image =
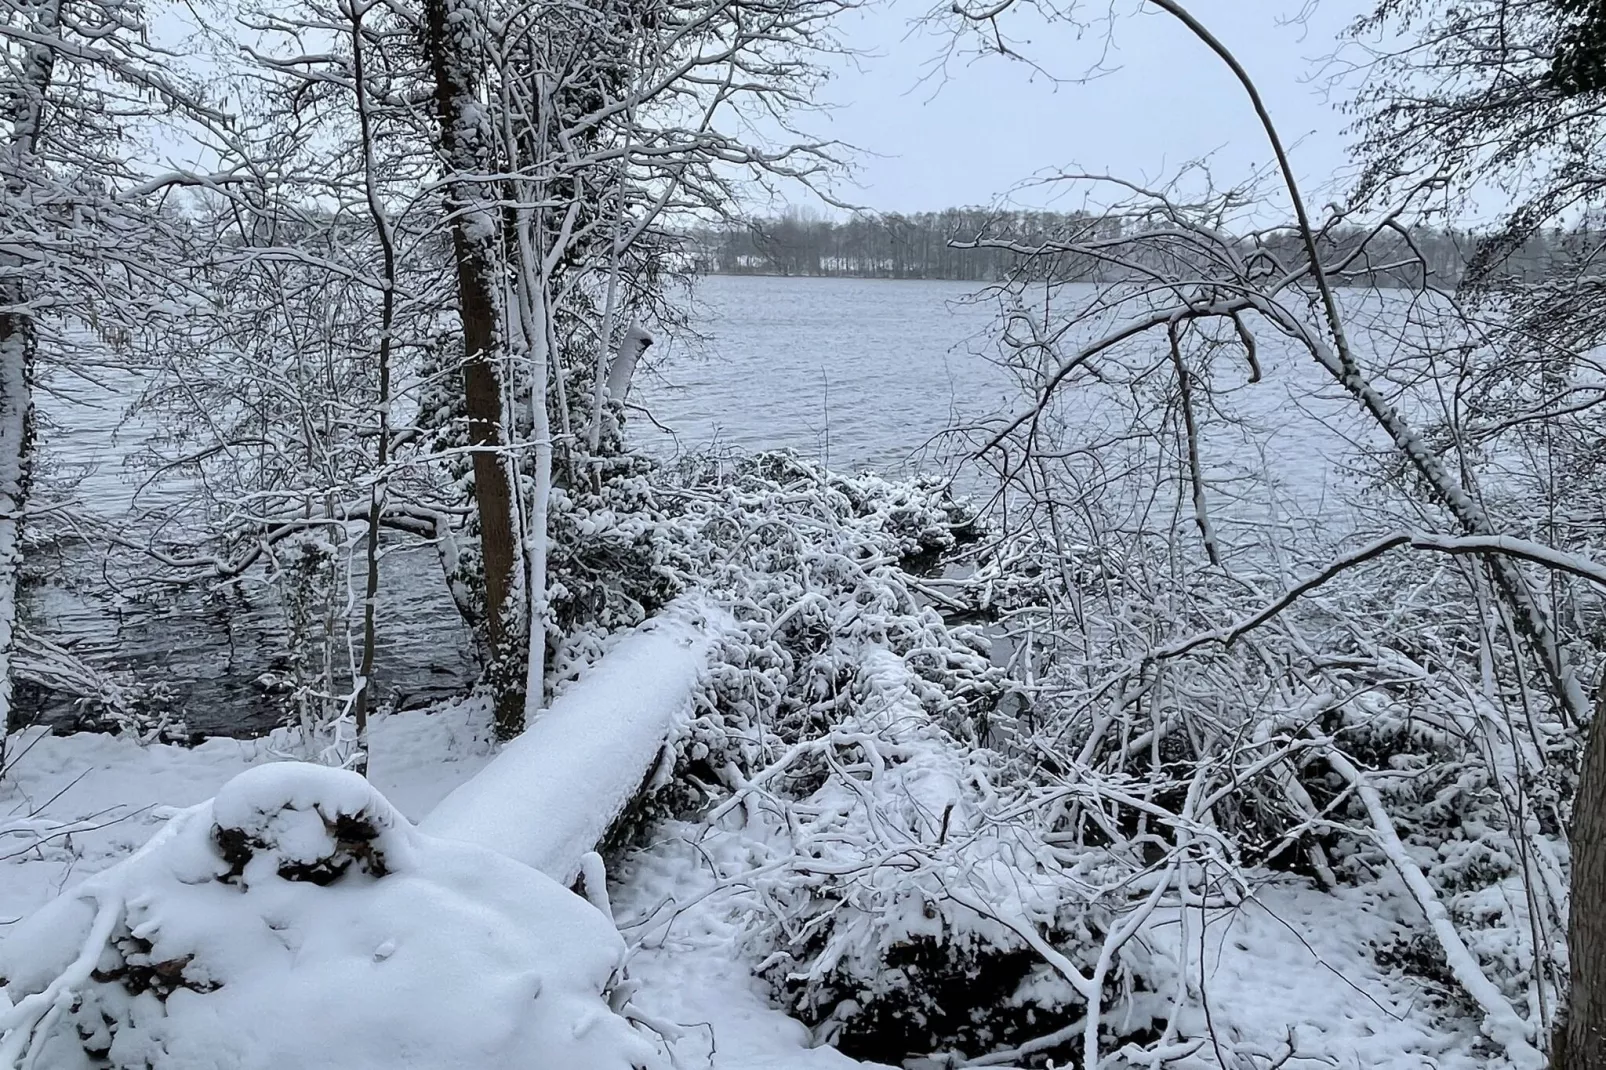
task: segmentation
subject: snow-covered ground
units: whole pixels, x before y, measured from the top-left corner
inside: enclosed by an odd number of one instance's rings
[[[1404,932],[1389,886],[1327,894],[1292,879],[1268,884],[1240,906],[1215,912],[1202,933],[1195,914],[1158,918],[1149,928],[1150,954],[1189,959],[1188,976],[1205,979],[1189,996],[1196,1007],[1184,1016],[1183,1035],[1203,1036],[1211,1023],[1239,1054],[1261,1052],[1265,1060],[1244,1064],[1227,1051],[1228,1070],[1254,1070],[1272,1065],[1377,1070],[1478,1070],[1503,1064],[1479,1043],[1472,1020],[1460,1028],[1443,1025],[1432,995],[1410,977],[1382,972],[1368,952],[1370,945],[1387,945]],[[634,857],[614,902],[617,921],[637,952],[631,972],[645,984],[639,1001],[678,1023],[694,1023],[683,1046],[697,1057],[688,1064],[782,1070],[865,1066],[828,1049],[796,1054],[777,1044],[783,1038],[806,1044],[806,1031],[794,1022],[777,1019],[749,972],[753,959],[741,954],[742,856],[732,842],[722,853],[699,824],[665,826],[651,847]],[[1217,1052],[1197,1041],[1179,1046],[1177,1067],[1219,1067]],[[1003,1065],[986,1059],[954,1065]]]
[[[236,775],[253,766],[291,757],[276,748],[274,738],[259,740],[212,739],[193,749],[167,745],[143,746],[129,739],[87,733],[57,737],[35,728],[12,736],[7,751],[8,769],[0,785],[0,930],[42,905],[67,886],[120,860],[146,841],[174,809],[202,803]],[[486,715],[479,703],[462,703],[386,717],[375,722],[370,778],[406,816],[415,820],[490,760],[491,749],[479,727]]]
[[[104,735],[50,736],[34,730],[11,738],[11,769],[0,789],[0,936],[72,885],[129,856],[164,823],[173,810],[201,803],[246,769],[280,760],[270,741],[213,740],[191,750],[167,745],[145,746]],[[667,1021],[685,1023],[677,1048],[714,1056],[685,1065],[754,1070],[807,1070],[858,1065],[827,1049],[808,1050],[806,1030],[767,1005],[745,964],[730,957],[732,922],[713,923],[702,916],[694,923],[715,937],[699,941],[695,955],[682,955],[666,942],[635,954],[631,968],[647,985],[637,1003]],[[414,822],[489,761],[486,710],[478,704],[462,704],[384,717],[373,726],[372,781]],[[684,856],[671,850],[653,869],[671,873]],[[619,911],[627,912],[640,896],[625,894]]]
[[[1455,1070],[1494,1065],[1475,1045],[1476,1029],[1444,1027],[1432,993],[1411,978],[1383,973],[1368,952],[1368,943],[1387,944],[1403,931],[1386,884],[1328,895],[1290,880],[1264,886],[1243,906],[1215,914],[1205,932],[1174,917],[1151,926],[1151,954],[1205,959],[1199,1002],[1239,1052],[1261,1049],[1269,1066],[1295,1048],[1286,1067],[1364,1067],[1368,1070]],[[739,835],[710,835],[702,825],[669,823],[617,870],[612,906],[631,951],[630,973],[642,986],[635,1005],[681,1031],[675,1046],[680,1065],[718,1070],[838,1070],[861,1065],[828,1048],[810,1048],[807,1030],[770,1006],[742,941],[742,868],[748,864]],[[125,857],[150,836],[171,808],[199,804],[246,768],[279,759],[270,742],[214,740],[194,749],[148,746],[97,734],[56,737],[28,733],[11,739],[11,768],[0,791],[0,934],[69,885]],[[414,822],[490,759],[483,706],[461,704],[384,718],[374,725],[373,781]],[[1201,1065],[1215,1065],[1209,1048],[1196,1053]]]
[[[393,1070],[461,1065],[485,1070],[527,1070],[532,1064],[614,1070],[650,1070],[658,1048],[605,1002],[627,949],[606,915],[543,874],[485,847],[424,835],[356,773],[302,762],[256,764],[228,781],[211,800],[177,812],[146,845],[16,925],[0,945],[0,970],[10,982],[0,997],[0,1065],[10,1070],[160,1067],[170,1070]]]

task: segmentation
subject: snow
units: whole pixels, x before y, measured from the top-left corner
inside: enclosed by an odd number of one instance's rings
[[[141,845],[166,818],[168,809],[192,806],[213,796],[234,776],[255,765],[280,760],[287,752],[282,736],[259,740],[211,739],[194,748],[140,743],[99,733],[56,737],[41,728],[13,734],[8,751],[11,765],[0,779],[0,926],[40,907],[69,882],[106,867]],[[480,729],[489,716],[482,703],[469,701],[375,719],[371,780],[405,815],[419,817],[491,758]]]
[[[490,1012],[516,1001],[523,1014],[522,983],[533,993],[536,980],[515,975],[525,929],[546,931],[555,924],[604,949],[619,938],[571,909],[579,897],[554,898],[552,882],[466,845],[458,848],[414,831],[414,871],[419,872],[377,906],[368,896],[386,881],[313,912],[305,895],[282,895],[267,913],[300,939],[297,953],[267,943],[233,944],[268,956],[249,982],[251,1004],[220,1001],[221,992],[178,996],[183,1024],[216,1041],[208,1067],[447,1066],[469,1070],[506,1064],[461,1054],[480,1051],[512,1023]],[[68,882],[94,875],[133,853],[175,806],[204,815],[204,801],[248,768],[287,769],[268,743],[216,739],[192,749],[135,743],[92,733],[59,738],[32,732],[13,737],[14,753],[28,750],[0,786],[0,827],[12,832],[0,837],[0,963],[26,958],[36,966],[19,984],[43,985],[78,951],[71,938],[88,930],[95,909],[77,897],[55,899],[50,913],[16,923],[46,904]],[[770,1006],[747,961],[734,949],[741,923],[718,901],[674,927],[670,937],[633,953],[629,972],[644,985],[635,1002],[685,1033],[675,1047],[684,1065],[715,1070],[846,1070],[861,1065],[827,1048],[808,1048],[807,1030]],[[406,813],[420,814],[487,763],[482,733],[489,714],[482,706],[466,704],[378,718],[373,725],[374,780]],[[374,997],[390,1001],[378,1019],[394,1025],[398,1036],[371,1062],[334,1060],[273,1026],[292,1014],[308,1025],[297,1034],[347,1030],[362,1008],[347,997],[385,981]],[[665,888],[692,899],[704,882],[682,840],[643,857],[653,876],[638,889],[622,889],[621,917]],[[197,894],[173,933],[218,947],[220,934],[236,932],[239,913]],[[183,892],[175,873],[209,850],[192,835],[207,822],[192,817],[183,848],[164,851],[162,888]],[[226,806],[251,821],[273,780],[249,779],[226,792]],[[486,978],[443,977],[438,969],[458,956],[450,937],[486,956]],[[443,935],[377,923],[424,909],[425,900],[452,922]],[[217,1035],[223,1018],[249,1008],[250,1032],[232,1040]],[[416,1023],[458,1014],[465,1025],[438,1035]],[[466,1006],[457,992],[488,990],[508,1001]],[[428,963],[436,980],[428,988],[408,986],[421,979],[407,970]],[[328,984],[296,989],[314,971],[334,971]],[[23,827],[73,831],[46,841]],[[468,903],[483,891],[497,900],[470,912]],[[259,912],[254,941],[272,932]],[[600,1064],[549,1062],[563,1070]],[[40,1063],[55,1070],[73,1070],[74,1063]],[[290,782],[300,790],[308,784],[298,772]]]
[[[1415,898],[1446,957],[1448,967],[1462,987],[1484,1011],[1483,1032],[1502,1045],[1511,1061],[1522,1070],[1542,1070],[1547,1058],[1530,1043],[1527,1026],[1492,980],[1485,976],[1475,956],[1468,949],[1429,882],[1398,837],[1380,794],[1348,760],[1329,750],[1324,755],[1335,770],[1356,786],[1357,792],[1372,819],[1372,836]]]
[[[180,811],[147,846],[17,926],[0,949],[0,973],[10,977],[11,1010],[0,1003],[0,1066],[10,1067],[36,1048],[30,1027],[39,1022],[44,1065],[70,1070],[89,1066],[77,1038],[86,1036],[117,1067],[367,1070],[469,1066],[485,1070],[583,1067],[630,1070],[656,1065],[655,1046],[609,1008],[605,994],[624,957],[624,945],[606,916],[554,881],[491,850],[422,835],[361,777],[346,771],[299,763],[275,763],[247,770],[226,784],[215,801]],[[93,985],[86,966],[67,984],[51,976],[75,957],[95,968]],[[297,875],[314,863],[332,864],[339,874],[327,883]],[[232,852],[228,833],[243,833],[250,845],[248,861]],[[364,823],[359,840],[342,839],[337,819]]]
[[[560,694],[549,709],[539,714],[525,732],[506,746],[482,773],[452,792],[419,826],[427,833],[484,846],[521,861],[567,885],[579,872],[582,856],[591,851],[638,788],[676,723],[692,714],[693,690],[717,641],[735,624],[723,611],[695,596],[685,596],[672,603],[650,622],[619,639],[598,664]]]
[[[273,760],[273,745],[212,745],[189,752],[213,768],[191,785],[233,773],[211,799],[177,811],[148,842],[13,924],[0,948],[0,1068],[116,1066],[184,1070],[203,1066],[373,1068],[465,1066],[478,1070],[555,1070],[572,1067],[636,1070],[658,1065],[659,1044],[632,1020],[625,947],[597,888],[590,903],[565,887],[613,818],[634,791],[679,716],[686,716],[713,645],[733,621],[691,597],[620,640],[529,731],[439,806],[433,836],[414,827],[373,784],[351,771]],[[16,774],[26,820],[10,831],[35,834],[46,809],[71,795],[82,775],[38,806],[31,783]],[[170,747],[136,751],[105,741],[134,767],[186,755]],[[17,739],[24,761],[35,749],[62,751],[38,734]],[[376,773],[384,768],[386,720],[374,725]],[[521,857],[563,875],[561,884]]]
[[[1391,916],[1395,887],[1346,888],[1331,896],[1301,882],[1285,880],[1264,885],[1240,906],[1212,912],[1203,933],[1196,924],[1185,930],[1174,912],[1151,926],[1151,936],[1178,945],[1201,980],[1200,988],[1219,1029],[1242,1048],[1261,1050],[1271,1064],[1288,1051],[1289,1029],[1293,1030],[1295,1056],[1287,1065],[1329,1065],[1406,1070],[1470,1070],[1501,1065],[1476,1046],[1476,1026],[1450,1030],[1430,1023],[1424,992],[1415,982],[1381,971],[1367,952],[1369,945],[1386,943],[1402,932],[1402,920]],[[1207,1044],[1196,1063],[1179,1065],[1216,1066]],[[1184,1022],[1185,1032],[1201,1036],[1207,1022]]]
[[[559,811],[590,829],[639,777],[686,706],[709,649],[694,636],[717,632],[722,621],[705,606],[682,602],[658,624],[623,637],[533,725],[525,740],[492,761],[484,740],[488,711],[477,702],[375,719],[373,782],[393,803],[352,774],[282,762],[286,741],[211,741],[191,750],[95,736],[13,736],[13,765],[0,787],[0,933],[0,975],[10,976],[11,1017],[69,1004],[54,998],[25,1003],[77,962],[93,1008],[120,1025],[112,1066],[193,1067],[458,1067],[473,1069],[661,1066],[652,1030],[628,1027],[603,993],[624,974],[632,1017],[659,1025],[679,1065],[717,1070],[850,1070],[857,1065],[776,1009],[756,972],[753,922],[763,884],[789,879],[757,822],[668,822],[612,872],[614,927],[603,912],[501,849],[565,870],[586,834],[543,840],[538,815]],[[1211,1024],[1237,1054],[1261,1051],[1268,1066],[1295,1047],[1285,1065],[1367,1066],[1370,1070],[1471,1070],[1505,1065],[1478,1035],[1475,1017],[1443,1012],[1439,994],[1422,980],[1380,967],[1372,952],[1424,929],[1404,882],[1388,872],[1377,883],[1326,893],[1295,879],[1265,874],[1242,901],[1201,910],[1160,909],[1146,920],[1135,942],[1168,985],[1147,998],[1166,999],[1186,985],[1175,1068],[1192,1070],[1218,1066],[1204,1037]],[[898,658],[867,647],[864,683],[882,698],[856,728],[887,744],[911,821],[942,811],[965,790],[951,768],[926,759]],[[371,823],[373,856],[359,853],[328,887],[282,876],[346,849],[330,831],[344,817]],[[993,914],[1035,893],[1005,866],[980,864],[955,885],[985,889]],[[90,969],[176,973],[181,981],[166,998],[84,979]],[[210,833],[216,821],[255,843],[243,866]],[[62,1070],[86,1066],[76,1045],[56,1044],[37,1065]],[[97,924],[120,952],[86,959]],[[954,810],[950,843],[976,819],[963,803]],[[629,765],[637,772],[605,784],[598,771]],[[136,849],[175,807],[184,809],[142,850]],[[453,842],[443,831],[456,826],[479,842]],[[495,807],[494,780],[516,805]],[[1034,985],[1063,985],[1045,970]],[[78,1014],[91,1033],[103,1020]],[[436,808],[418,829],[407,821]]]
[[[850,1059],[829,1047],[813,1047],[808,1029],[775,1008],[752,971],[753,961],[742,950],[745,926],[738,901],[707,868],[697,840],[700,826],[675,824],[651,849],[637,853],[623,873],[624,885],[614,898],[615,915],[632,946],[631,975],[643,985],[636,1002],[653,1014],[678,1024],[684,1033],[673,1047],[683,1066],[739,1070],[847,1070],[879,1066]],[[726,863],[739,873],[748,863],[734,854]]]
[[[1288,1026],[1294,1026],[1302,1065],[1366,1066],[1369,1070],[1482,1070],[1499,1062],[1478,1053],[1474,1023],[1459,1030],[1434,1023],[1431,997],[1418,982],[1379,969],[1366,949],[1401,935],[1415,919],[1394,916],[1394,888],[1347,889],[1335,897],[1296,882],[1266,885],[1240,907],[1214,910],[1202,935],[1193,912],[1186,928],[1177,914],[1157,916],[1145,934],[1159,955],[1205,956],[1204,990],[1217,1025],[1276,1056],[1285,1050]],[[683,1031],[674,1048],[683,1066],[717,1070],[847,1070],[861,1065],[826,1047],[811,1047],[807,1030],[771,1006],[743,944],[755,860],[739,838],[710,839],[701,825],[670,823],[615,873],[614,910],[631,952],[628,972],[642,987],[633,1002]],[[0,957],[15,958],[16,918],[40,908],[62,886],[129,855],[162,821],[162,807],[192,807],[247,768],[277,759],[266,744],[214,739],[195,749],[135,744],[101,735],[39,736],[13,737],[13,755],[27,749],[0,789],[0,878]],[[381,913],[337,904],[315,913],[289,895],[281,901],[305,930],[301,946],[328,940],[318,967],[338,970],[340,984],[300,995],[272,987],[300,977],[289,954],[271,949],[254,997],[281,1000],[274,1014],[301,1014],[318,1029],[351,1024],[346,994],[422,958],[450,948],[432,935],[374,923]],[[415,816],[485,763],[484,708],[467,705],[377,718],[374,727],[374,781]],[[453,924],[548,925],[501,901],[469,911],[466,905],[487,884],[506,879],[515,895],[532,895],[552,909],[551,886],[480,853],[462,853],[415,832],[435,877],[398,890],[385,912],[415,910],[425,894],[452,907]],[[487,1007],[462,1008],[450,987],[467,979],[447,977],[424,991],[388,985],[381,995],[414,1017],[440,1005],[488,1027],[507,1028]],[[504,996],[516,985],[505,944],[523,935],[501,928],[482,950]],[[94,913],[87,903],[67,897],[57,919],[62,931],[84,932]],[[203,1011],[219,994],[181,997],[198,1028],[216,1028]],[[355,1067],[360,1063],[320,1063],[311,1051],[279,1065]],[[481,1035],[444,1034],[467,1051],[482,1051]],[[397,1015],[386,1018],[411,1042],[430,1044]],[[59,968],[76,948],[56,939],[57,955],[40,960]],[[259,1013],[259,1042],[275,1041],[270,1017]],[[613,937],[576,914],[589,937],[603,943]],[[455,1056],[437,1064],[473,1070],[484,1064]],[[1178,1067],[1216,1066],[1207,1049]],[[73,830],[44,842],[37,835],[44,828]],[[404,996],[426,1000],[423,1008],[399,1001]]]
[[[1239,1051],[1263,1051],[1265,1067],[1286,1053],[1292,1028],[1296,1055],[1286,1065],[1362,1066],[1370,1070],[1485,1070],[1502,1064],[1477,1046],[1476,1024],[1448,1028],[1433,1022],[1429,998],[1418,982],[1380,969],[1367,951],[1399,937],[1412,919],[1395,917],[1392,904],[1400,890],[1392,884],[1327,894],[1302,881],[1270,880],[1240,905],[1210,910],[1202,933],[1195,912],[1158,912],[1142,934],[1157,957],[1183,957],[1216,1026]],[[614,903],[619,924],[632,945],[631,974],[644,985],[636,1001],[654,1014],[682,1024],[685,1034],[674,1048],[684,1065],[751,1070],[846,1070],[880,1065],[856,1062],[827,1047],[810,1047],[809,1031],[772,1008],[742,948],[750,899],[743,873],[752,874],[752,859],[731,841],[711,840],[702,825],[670,824],[652,846],[633,855]],[[1220,1070],[1210,1047],[1194,1042],[1191,1055],[1171,1064],[1181,1070]],[[1185,1036],[1200,1037],[1208,1026],[1197,1006],[1178,1022]],[[1008,1068],[1009,1062],[986,1061],[985,1065]]]

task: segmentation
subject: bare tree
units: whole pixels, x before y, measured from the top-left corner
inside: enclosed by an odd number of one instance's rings
[[[150,44],[139,5],[53,0],[45,3],[12,3],[0,10],[0,78],[6,127],[0,147],[0,224],[7,252],[0,259],[0,723],[11,719],[12,654],[18,637],[16,594],[21,530],[27,516],[33,427],[31,396],[38,361],[70,369],[69,352],[130,343],[149,329],[161,299],[180,287],[152,252],[168,222],[130,163],[129,134],[160,113],[209,125],[221,117],[171,70],[162,51]],[[99,334],[100,342],[84,345],[82,338]]]
[[[396,234],[381,192],[374,152],[375,133],[368,92],[362,22],[365,9],[354,4],[350,7],[353,103],[359,117],[359,137],[363,153],[363,182],[365,199],[381,250],[382,291],[380,298],[376,408],[378,415],[376,434],[376,478],[372,489],[366,533],[366,561],[361,662],[354,717],[358,748],[363,757],[357,771],[366,773],[368,712],[370,708],[377,641],[376,622],[380,584],[380,541],[388,484],[385,470],[390,461],[391,443],[392,364],[395,341],[398,271]]]
[[[488,502],[478,489],[487,573],[487,616],[500,618],[505,650],[498,680],[498,726],[504,736],[515,733],[543,698],[546,647],[552,623],[547,588],[550,497],[558,484],[600,486],[602,456],[609,450],[606,378],[618,323],[628,323],[653,294],[627,284],[663,238],[659,222],[669,213],[723,213],[734,199],[738,176],[815,183],[835,165],[828,146],[806,140],[770,148],[724,131],[751,112],[779,118],[807,104],[806,85],[820,75],[806,57],[832,47],[827,21],[844,6],[837,0],[812,0],[807,4],[607,4],[589,8],[535,6],[508,13],[455,2],[427,9],[441,143],[456,232],[459,290],[470,354],[485,346],[492,380],[476,381],[473,418],[488,426],[492,394],[497,395],[502,456],[520,493]],[[501,520],[486,521],[487,509],[506,514],[523,562],[504,588],[488,578],[513,560],[499,548]],[[566,323],[582,322],[589,337],[578,348],[563,344]],[[513,397],[529,397],[523,424],[511,418]],[[481,436],[476,446],[489,465],[492,438]],[[578,390],[569,385],[571,367],[585,368]],[[493,23],[509,27],[504,35],[484,30]]]
[[[1494,360],[1479,371],[1488,403],[1484,443],[1525,439],[1546,455],[1562,475],[1547,515],[1576,517],[1575,503],[1600,494],[1598,446],[1602,431],[1600,369],[1594,353],[1606,332],[1600,313],[1599,234],[1592,222],[1606,193],[1606,160],[1600,156],[1602,22],[1600,4],[1570,0],[1521,5],[1492,0],[1463,4],[1385,0],[1356,25],[1354,38],[1373,77],[1356,107],[1369,163],[1361,196],[1376,199],[1426,177],[1454,188],[1486,181],[1509,191],[1511,202],[1502,227],[1480,244],[1467,283],[1467,299],[1490,305]],[[1606,1065],[1606,926],[1593,910],[1575,908],[1570,919],[1568,1012],[1556,1034],[1552,1064],[1560,1070],[1599,1070]],[[1606,896],[1606,733],[1596,726],[1590,733],[1573,808],[1572,903],[1585,905]],[[1515,282],[1501,268],[1525,241],[1559,223],[1570,229],[1549,278],[1530,284]],[[1586,521],[1565,520],[1551,523],[1551,537],[1598,549],[1602,540]],[[1603,679],[1592,716],[1597,726],[1606,701]]]
[[[448,177],[446,206],[454,245],[459,313],[464,344],[463,387],[474,466],[474,482],[486,596],[485,622],[493,663],[515,657],[508,631],[518,627],[510,599],[517,553],[513,485],[503,453],[509,438],[504,416],[502,384],[498,369],[506,336],[506,318],[501,314],[496,242],[498,223],[493,201],[471,176],[496,174],[494,128],[481,105],[480,46],[487,31],[482,14],[473,5],[444,0],[429,0],[424,9],[426,47],[432,67],[443,164]],[[495,696],[498,732],[508,739],[522,723],[522,695],[504,687]]]
[[[1576,733],[1592,721],[1592,710],[1571,651],[1576,639],[1555,616],[1550,584],[1523,565],[1524,559],[1566,572],[1574,562],[1598,584],[1600,568],[1563,550],[1513,536],[1514,526],[1491,513],[1458,441],[1442,444],[1419,431],[1396,396],[1373,377],[1384,361],[1359,351],[1335,283],[1358,265],[1369,242],[1343,256],[1324,255],[1321,236],[1348,221],[1342,211],[1317,221],[1307,210],[1271,115],[1248,73],[1204,26],[1175,0],[1153,0],[1153,6],[1177,19],[1230,69],[1242,87],[1273,148],[1277,176],[1292,213],[1296,253],[1288,256],[1284,242],[1230,235],[1221,221],[1162,192],[1116,181],[1143,209],[1124,221],[1118,236],[1103,239],[1084,227],[1034,244],[982,238],[977,246],[1002,246],[1020,256],[1046,260],[1089,257],[1103,262],[1127,281],[1100,294],[1093,306],[1053,327],[1018,316],[1017,344],[1035,371],[1035,402],[986,436],[984,451],[1004,451],[1006,475],[1024,477],[1044,454],[1056,456],[1038,437],[1058,399],[1078,380],[1106,373],[1108,366],[1152,336],[1175,385],[1177,462],[1185,476],[1182,494],[1205,554],[1220,568],[1223,556],[1202,455],[1201,422],[1210,406],[1211,361],[1234,352],[1257,380],[1272,338],[1309,358],[1390,443],[1420,500],[1423,520],[1449,531],[1386,538],[1322,571],[1324,576],[1375,556],[1381,546],[1412,546],[1478,555],[1496,602],[1540,677],[1559,724]],[[1435,934],[1452,971],[1485,1012],[1485,1028],[1519,1065],[1537,1065],[1554,1015],[1545,1010],[1536,1021],[1523,1021],[1512,1009],[1452,930],[1437,925]],[[1444,180],[1436,172],[1402,183],[1367,225],[1368,234],[1409,237],[1403,219]],[[1575,810],[1574,903],[1590,902],[1592,814]],[[1386,150],[1398,162],[1400,137],[1417,137],[1408,147],[1434,143],[1412,122],[1419,97],[1407,97]],[[961,22],[982,28],[987,44],[1013,4],[955,8]],[[1549,921],[1572,917],[1576,968],[1591,959],[1588,924],[1557,900]],[[1303,584],[1246,623],[1218,633],[1225,640],[1272,619],[1311,587]],[[1600,739],[1589,739],[1577,804],[1590,804]],[[1575,973],[1572,1030],[1589,1014],[1591,987]],[[1063,329],[1074,322],[1100,322],[1109,322],[1107,332],[1090,340]],[[1488,131],[1462,116],[1472,152],[1487,145]],[[1386,808],[1367,805],[1378,835],[1388,840]],[[1543,747],[1524,775],[1541,777],[1550,759]],[[1404,866],[1401,873],[1419,898],[1431,894]],[[1474,55],[1489,39],[1470,34],[1462,43]],[[1071,174],[1065,183],[1108,182],[1100,176]],[[1571,1045],[1557,1044],[1562,1058],[1581,1059]],[[1154,656],[1169,657],[1176,647],[1166,646]],[[1230,215],[1229,197],[1215,206]],[[1522,689],[1522,666],[1511,686]]]

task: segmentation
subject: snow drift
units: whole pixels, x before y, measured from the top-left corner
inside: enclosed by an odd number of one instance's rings
[[[213,801],[180,812],[135,856],[93,877],[17,926],[1,948],[0,1067],[169,1069],[227,1066],[245,1070],[461,1067],[476,1070],[638,1070],[656,1065],[656,1049],[613,1009],[608,998],[626,949],[609,919],[550,878],[487,849],[423,835],[357,774],[295,762],[250,769],[227,784]]]
[[[713,643],[731,621],[692,596],[622,639],[491,765],[448,797],[420,831],[355,773],[299,762],[248,769],[224,786],[212,801],[178,812],[144,848],[56,900],[15,928],[0,948],[0,1068],[168,1070],[226,1066],[240,1070],[454,1068],[469,1070],[643,1070],[656,1064],[659,1047],[634,1027],[622,971],[626,947],[608,916],[564,886],[643,782],[680,716],[686,715]]]

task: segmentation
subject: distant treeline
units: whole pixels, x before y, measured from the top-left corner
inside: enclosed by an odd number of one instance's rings
[[[694,232],[697,267],[705,273],[983,281],[999,280],[1022,266],[1022,254],[1002,247],[955,248],[952,242],[1006,241],[1029,247],[1066,236],[1112,238],[1135,232],[1136,225],[1127,219],[1094,217],[1083,213],[1010,212],[976,209],[951,209],[939,212],[858,216],[841,222],[794,213]],[[1365,243],[1368,251],[1350,265],[1344,281],[1351,285],[1420,286],[1427,271],[1440,285],[1458,280],[1480,241],[1468,231],[1419,227],[1373,235],[1356,228],[1334,228],[1321,239],[1335,261]],[[1535,280],[1566,259],[1573,235],[1553,230],[1533,236],[1504,258],[1500,274]],[[1032,269],[1064,281],[1108,281],[1120,272],[1086,254],[1069,253],[1038,261]],[[1299,240],[1291,230],[1261,236],[1255,240],[1286,263],[1295,264],[1304,256]]]

